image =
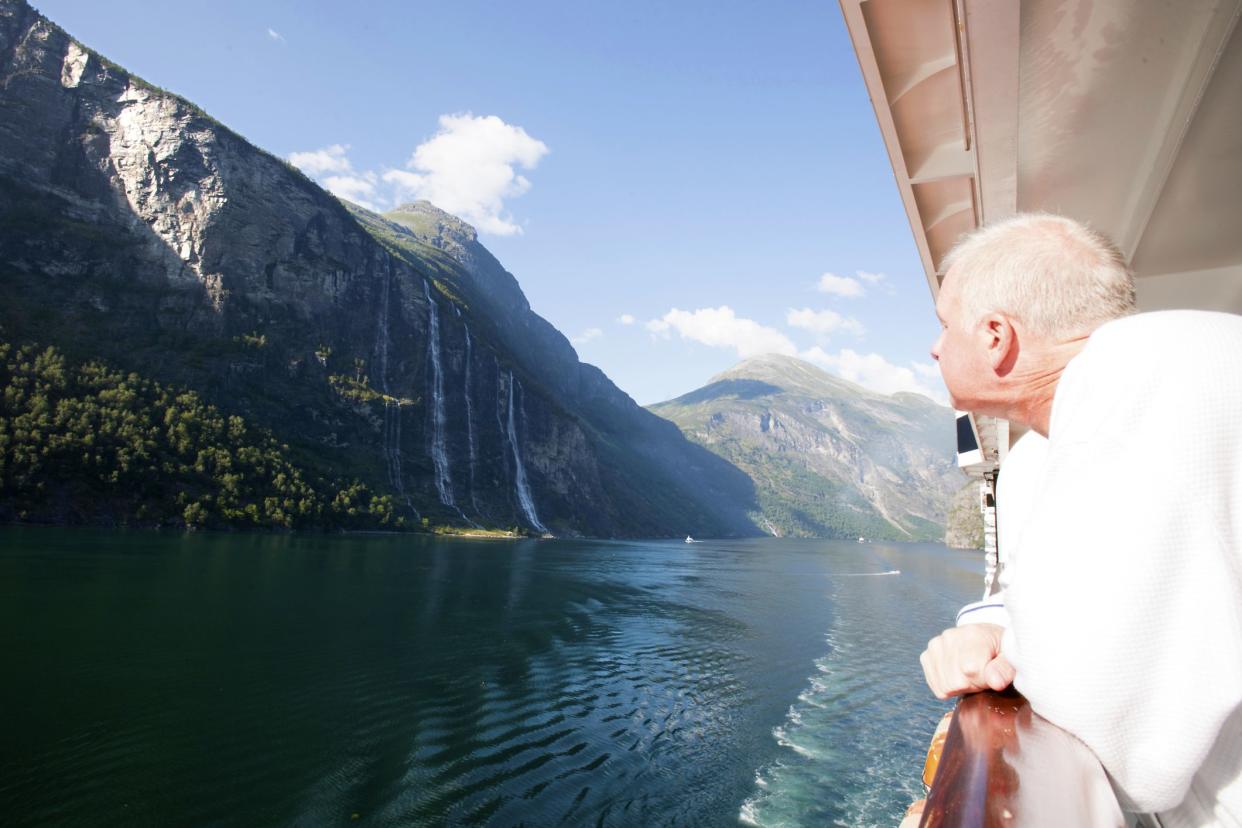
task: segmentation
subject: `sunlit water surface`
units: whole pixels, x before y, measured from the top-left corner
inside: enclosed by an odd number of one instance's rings
[[[923,688],[916,658],[925,643],[979,587],[980,557],[931,544],[869,544],[771,539],[717,542],[450,541],[380,536],[163,535],[159,533],[0,529],[0,637],[5,663],[0,699],[5,721],[0,758],[0,823],[15,824],[693,825],[891,826],[922,789],[917,779],[931,731],[944,707]]]

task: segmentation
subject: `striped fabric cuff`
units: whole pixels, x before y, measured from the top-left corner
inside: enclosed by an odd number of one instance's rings
[[[957,614],[956,626],[981,623],[990,623],[1008,627],[1009,623],[1008,615],[1003,601],[998,601],[994,598],[965,605]]]

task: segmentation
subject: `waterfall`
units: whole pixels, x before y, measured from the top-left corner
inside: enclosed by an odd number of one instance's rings
[[[421,514],[413,504],[409,494],[405,492],[402,476],[401,437],[401,402],[391,397],[385,397],[385,453],[388,460],[390,481],[399,495],[417,520],[421,520]]]
[[[386,269],[383,289],[381,294],[375,346],[374,345],[375,358],[378,368],[378,374],[382,391],[387,394],[387,372],[389,341],[389,313],[390,301],[391,269]]]
[[[497,403],[495,411],[497,427],[500,432],[504,433],[506,429],[501,410],[501,400],[499,390],[497,393]],[[493,352],[494,373],[497,382],[499,382],[501,374],[498,358]]]
[[[514,409],[514,398],[520,387],[510,369],[509,376],[509,393],[507,419],[507,431],[515,466],[515,483],[516,491],[521,508],[529,523],[538,531],[542,533],[548,533],[547,529],[539,520],[536,514],[518,444],[516,433]]]
[[[388,475],[390,483],[398,493],[402,494],[403,483],[401,479],[399,446],[400,442],[400,406],[398,402],[386,396],[384,403],[384,420],[383,443]]]
[[[431,372],[432,423],[433,427],[431,449],[435,475],[435,484],[442,504],[455,508],[446,443],[446,419],[444,401],[444,386],[441,360],[438,306],[431,297],[428,282],[424,281],[424,291],[429,309],[429,341],[428,348]]]
[[[474,425],[471,381],[472,371],[472,340],[467,323],[463,322],[465,342],[464,392],[468,443],[470,495],[473,508],[476,516],[479,512],[477,501],[475,480],[477,457],[477,445]]]
[[[384,418],[382,446],[388,477],[390,484],[419,521],[421,516],[404,489],[402,470],[401,443],[401,419],[400,402],[390,395],[388,383],[388,359],[390,344],[389,317],[392,270],[389,266],[386,270],[383,291],[381,297],[375,347],[375,358],[380,389],[384,396]]]
[[[389,396],[387,377],[390,341],[389,322],[391,275],[391,268],[386,268],[383,289],[381,297],[375,347],[375,358],[380,389],[385,397],[385,405],[383,439],[383,449],[390,483],[399,493],[403,492],[400,468],[400,439],[399,404],[396,405],[394,415],[394,401]]]

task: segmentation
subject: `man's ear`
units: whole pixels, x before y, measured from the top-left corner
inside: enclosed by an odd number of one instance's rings
[[[989,365],[998,376],[1008,375],[1016,360],[1019,348],[1017,334],[1010,319],[1000,314],[987,314],[980,322],[979,334],[983,341],[984,352]]]

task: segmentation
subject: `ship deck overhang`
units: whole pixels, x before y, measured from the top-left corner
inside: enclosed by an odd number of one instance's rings
[[[1018,212],[1049,211],[1081,219],[1115,240],[1135,270],[1139,309],[1197,308],[1242,313],[1242,26],[1242,0],[1191,0],[1159,4],[1135,0],[839,0],[879,124],[933,300],[939,290],[945,256],[963,232]],[[999,464],[1013,436],[1004,424],[976,418],[984,458],[967,470],[979,476]]]

